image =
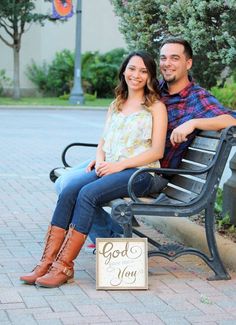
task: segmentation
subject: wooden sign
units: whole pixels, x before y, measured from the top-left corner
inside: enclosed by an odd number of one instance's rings
[[[147,238],[98,238],[96,241],[96,289],[101,290],[144,289],[148,289],[148,275],[147,242]]]

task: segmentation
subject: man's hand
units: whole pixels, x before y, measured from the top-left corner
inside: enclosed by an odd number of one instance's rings
[[[173,146],[174,146],[177,144],[187,141],[187,136],[192,133],[195,129],[194,123],[193,119],[182,124],[173,130],[170,137],[170,140]]]
[[[86,168],[86,172],[89,172],[95,168],[96,160],[92,160],[88,165]]]
[[[121,171],[124,168],[122,168],[120,163],[118,162],[102,162],[98,164],[98,167],[96,164],[96,172],[97,176],[101,177],[104,176]]]

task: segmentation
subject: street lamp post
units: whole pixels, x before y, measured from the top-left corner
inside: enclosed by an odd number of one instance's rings
[[[84,103],[84,99],[83,90],[81,84],[81,32],[82,4],[82,0],[77,0],[76,15],[76,37],[75,52],[75,56],[74,77],[74,81],[70,96],[69,101],[72,104],[82,104]]]

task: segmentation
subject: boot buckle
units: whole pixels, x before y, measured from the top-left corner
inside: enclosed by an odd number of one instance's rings
[[[72,271],[65,267],[63,271],[62,271],[65,275],[70,276],[72,275]]]

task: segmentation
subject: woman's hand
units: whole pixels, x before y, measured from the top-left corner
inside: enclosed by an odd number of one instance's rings
[[[96,172],[97,176],[101,177],[104,176],[114,173],[122,171],[124,169],[121,164],[120,162],[109,162],[103,161],[105,162],[101,162],[97,165],[96,166]]]
[[[86,168],[86,172],[90,172],[95,168],[96,160],[92,160],[88,165]]]

